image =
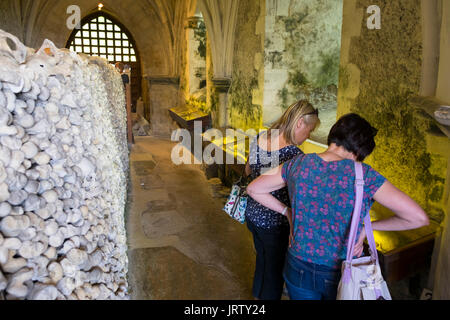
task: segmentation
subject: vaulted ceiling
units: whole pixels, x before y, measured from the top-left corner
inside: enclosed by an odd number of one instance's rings
[[[157,75],[175,76],[180,74],[183,47],[184,31],[186,24],[186,19],[200,10],[203,14],[210,38],[215,76],[219,78],[226,78],[231,76],[234,45],[234,33],[239,0],[103,0],[104,10],[113,15],[130,30],[142,55],[142,63],[146,74]],[[59,47],[64,47],[72,31],[66,27],[66,23],[71,13],[67,12],[68,7],[74,4],[79,5],[83,17],[97,10],[97,3],[90,0],[2,0],[0,4],[0,28],[15,35],[28,46],[38,48],[44,39],[50,39]]]

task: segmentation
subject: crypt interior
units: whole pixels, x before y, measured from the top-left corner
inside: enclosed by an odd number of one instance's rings
[[[57,189],[44,192],[33,204],[20,190],[32,189],[10,175],[27,178],[33,155],[5,172],[5,193],[24,197],[13,204],[0,196],[0,257],[0,299],[108,299],[119,298],[161,300],[250,300],[255,255],[251,236],[246,227],[229,218],[222,210],[234,182],[241,172],[247,153],[236,145],[246,145],[251,137],[248,133],[239,141],[227,140],[227,129],[249,131],[269,128],[294,101],[307,98],[319,111],[322,124],[300,148],[307,154],[326,151],[328,131],[340,116],[351,112],[358,113],[379,130],[376,138],[377,148],[366,162],[415,200],[428,213],[430,225],[421,229],[399,232],[375,232],[381,267],[394,299],[413,300],[430,297],[435,300],[450,300],[450,126],[437,122],[433,112],[450,103],[450,0],[104,0],[100,3],[86,0],[1,0],[0,5],[0,29],[17,39],[0,34],[0,58],[5,51],[23,52],[27,57],[14,70],[32,70],[50,50],[53,58],[61,56],[60,68],[69,63],[77,71],[59,78],[48,70],[46,77],[59,80],[50,91],[50,98],[62,89],[61,101],[71,91],[82,99],[87,91],[94,99],[84,99],[82,114],[67,110],[69,125],[57,118],[55,131],[29,127],[40,150],[48,149],[37,141],[40,136],[50,144],[67,140],[69,160],[83,175],[81,192],[63,184],[71,170],[51,176]],[[194,163],[178,166],[171,161],[171,151],[180,142],[171,139],[178,128],[194,131],[194,121],[202,121],[201,134],[210,129],[217,129],[224,134],[219,140],[201,141],[203,149],[213,144],[217,151],[237,161],[233,165]],[[120,62],[131,67],[129,98],[119,89],[121,80],[110,65]],[[52,219],[51,203],[71,210],[72,214]],[[389,216],[390,212],[375,203],[371,213],[373,220]],[[375,5],[379,8],[380,28],[369,27],[374,14],[368,8]],[[90,179],[93,170],[111,182],[104,186]],[[64,166],[39,157],[37,162],[42,168]],[[20,93],[27,81],[15,93],[27,97],[28,108],[35,109],[30,93]],[[80,22],[74,29],[67,27],[76,16],[78,7]],[[8,76],[8,64],[0,59],[0,72]],[[0,145],[14,145],[1,134]],[[63,136],[63,130],[72,130],[77,137]],[[42,102],[42,94],[34,96],[36,107]],[[101,168],[91,168],[97,158]],[[11,224],[27,226],[12,230]],[[124,110],[128,98],[130,110]]]

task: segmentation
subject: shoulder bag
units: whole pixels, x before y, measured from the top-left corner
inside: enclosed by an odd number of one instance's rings
[[[337,300],[392,300],[386,283],[383,278],[380,267],[369,213],[364,219],[364,224],[371,255],[368,257],[353,259],[353,254],[362,207],[364,190],[364,181],[362,164],[355,161],[356,177],[356,195],[355,206],[352,218],[346,259],[343,263],[342,268],[342,276],[338,288]]]

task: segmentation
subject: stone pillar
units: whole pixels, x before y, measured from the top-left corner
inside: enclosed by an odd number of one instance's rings
[[[229,91],[231,84],[231,79],[227,78],[215,78],[211,81],[213,81],[213,85],[217,93],[218,97],[217,109],[215,115],[213,116],[213,120],[215,127],[223,129],[228,127],[230,123],[229,118],[228,105]]]
[[[150,112],[151,134],[160,137],[170,139],[172,132],[178,128],[177,124],[170,116],[169,109],[177,107],[179,104],[179,98],[180,90],[179,88],[180,78],[163,77],[148,77],[146,79],[148,83],[148,94],[150,102]]]
[[[188,53],[187,62],[187,78],[188,84],[186,90],[186,95],[190,96],[199,90],[200,84],[202,77],[206,77],[206,57],[201,57],[198,51],[199,46],[200,42],[196,37],[196,31],[199,30],[200,25],[203,21],[203,18],[199,16],[192,16],[187,19],[186,35],[187,41],[187,55]]]
[[[436,267],[432,266],[432,274],[435,268],[434,279],[433,300],[450,300],[450,277],[449,273],[450,267],[450,220],[449,216],[450,212],[450,157],[448,157],[447,166],[446,193],[445,197],[447,202],[446,217],[442,225],[442,231],[441,236],[437,238],[438,243],[436,244],[435,249],[434,256],[437,256]]]

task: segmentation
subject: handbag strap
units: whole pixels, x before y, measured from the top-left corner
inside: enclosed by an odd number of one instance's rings
[[[353,212],[348,244],[347,251],[347,256],[346,261],[351,263],[353,259],[353,254],[354,248],[356,244],[356,239],[360,218],[363,203],[364,189],[365,181],[364,183],[363,168],[361,162],[355,162],[356,179],[355,182],[356,195],[354,211]],[[364,224],[366,232],[372,259],[378,263],[378,256],[371,223],[370,214],[368,213],[364,219]]]
[[[246,170],[247,164],[249,163],[250,159],[250,152],[246,160],[246,162],[244,166],[241,174],[239,180],[235,183],[239,184],[243,181],[242,180],[244,177]],[[256,137],[256,143],[258,143],[258,139],[260,135],[259,133]],[[251,153],[251,149],[250,147],[250,151]]]

